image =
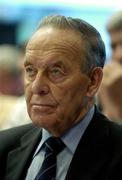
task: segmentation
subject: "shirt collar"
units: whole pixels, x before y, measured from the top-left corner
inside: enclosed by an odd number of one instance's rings
[[[84,117],[83,119],[82,119],[74,126],[66,133],[61,138],[64,143],[70,151],[74,154],[75,151],[78,144],[84,133],[92,118],[94,113],[94,107],[92,107],[87,113]]]
[[[43,129],[42,130],[42,138],[39,144],[40,145],[38,145],[33,157],[35,157],[37,155],[41,148],[44,143],[51,135],[47,130]]]
[[[62,134],[61,139],[69,150],[74,154],[75,151],[78,144],[84,133],[92,118],[94,113],[94,107],[92,107],[87,113],[84,117],[84,118],[79,121],[79,122],[63,135]],[[42,130],[42,137],[41,141],[38,146],[35,153],[34,154],[35,157],[37,153],[38,154],[39,151],[45,141],[51,136],[52,136],[47,130],[43,129]]]

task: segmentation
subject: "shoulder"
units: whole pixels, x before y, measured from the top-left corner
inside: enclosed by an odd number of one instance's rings
[[[28,125],[24,125],[16,127],[1,131],[0,134],[0,151],[4,150],[5,149],[9,149],[9,148],[11,149],[15,144],[19,143],[21,138],[26,134],[31,131],[33,131],[34,128],[35,130],[35,128],[33,124],[26,124]]]
[[[119,124],[115,122],[113,122],[105,116],[100,112],[98,111],[100,110],[95,110],[94,116],[93,118],[96,123],[97,124],[99,129],[103,134],[105,131],[108,136],[111,141],[112,139],[112,143],[117,143],[117,142],[122,145],[122,125]]]
[[[8,137],[12,135],[13,137],[15,135],[20,136],[24,133],[28,131],[34,127],[33,124],[30,123],[30,124],[19,126],[4,130],[0,131],[0,138],[2,138],[8,136]]]

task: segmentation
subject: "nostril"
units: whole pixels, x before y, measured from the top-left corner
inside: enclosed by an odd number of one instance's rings
[[[40,83],[41,84],[37,84],[35,82],[32,86],[32,92],[35,94],[44,95],[49,93],[49,89],[48,85]]]
[[[48,94],[49,90],[49,88],[47,87],[42,87],[44,88],[40,89],[39,94],[42,95]]]

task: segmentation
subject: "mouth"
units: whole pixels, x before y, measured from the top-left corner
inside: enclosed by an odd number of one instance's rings
[[[54,111],[56,108],[56,106],[49,104],[32,104],[31,107],[33,111],[36,111],[34,112],[41,114],[39,115],[49,114],[53,112],[54,112]]]

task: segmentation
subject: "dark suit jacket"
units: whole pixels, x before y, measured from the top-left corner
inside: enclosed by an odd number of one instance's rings
[[[109,121],[102,115],[96,111],[92,120],[82,138],[77,148],[67,173],[66,180],[122,180],[122,127],[113,123]],[[41,129],[35,127],[31,124],[32,125],[27,125],[19,127],[4,131],[0,133],[0,180],[24,180],[29,166],[32,160],[32,156],[38,144],[41,139]]]

